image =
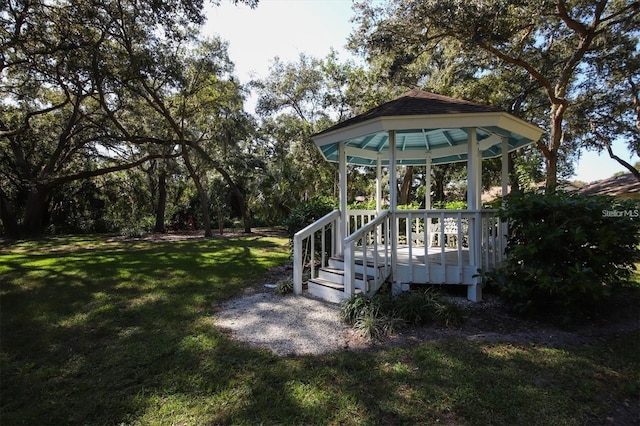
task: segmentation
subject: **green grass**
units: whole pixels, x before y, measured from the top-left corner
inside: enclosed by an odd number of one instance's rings
[[[110,242],[100,237],[67,237],[0,247],[0,321],[1,354],[0,423],[4,425],[87,424],[93,425],[240,424],[415,424],[572,425],[603,422],[626,399],[637,398],[640,388],[639,333],[620,335],[598,345],[565,349],[454,340],[417,344],[411,347],[362,352],[348,351],[325,355],[282,358],[232,341],[213,326],[218,305],[261,277],[271,267],[288,261],[288,242],[284,239],[255,237],[175,242]]]

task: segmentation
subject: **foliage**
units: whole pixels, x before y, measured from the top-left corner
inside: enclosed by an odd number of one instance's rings
[[[403,346],[387,345],[366,350],[349,349],[321,355],[280,357],[250,345],[240,343],[215,326],[215,317],[224,302],[256,283],[269,268],[287,261],[287,239],[239,238],[163,242],[123,241],[86,236],[48,239],[0,245],[0,272],[3,282],[0,291],[0,367],[2,372],[0,416],[3,425],[70,424],[96,425],[225,424],[421,424],[570,425],[588,422],[624,424],[623,412],[631,411],[622,401],[634,401],[640,388],[639,333],[632,332],[595,340],[593,345],[560,347],[458,338],[435,339]]]
[[[379,306],[375,304],[370,304],[356,319],[353,324],[353,328],[360,333],[361,336],[367,339],[378,340],[396,330],[397,324],[401,322],[401,320],[381,312]]]
[[[256,111],[261,119],[258,144],[264,158],[268,159],[263,170],[264,174],[259,185],[260,194],[252,208],[268,223],[281,224],[301,200],[307,200],[316,196],[329,196],[334,194],[336,171],[334,165],[325,161],[311,139],[311,135],[333,124],[337,120],[346,118],[349,110],[349,89],[345,86],[355,71],[353,64],[339,64],[335,53],[331,53],[322,59],[301,55],[297,61],[287,63],[275,58],[271,66],[271,72],[265,79],[251,82],[250,87],[256,91],[258,97]]]
[[[290,238],[293,238],[294,234],[329,213],[337,207],[335,201],[327,197],[318,196],[306,201],[302,202],[295,208],[292,211],[285,223]]]
[[[459,210],[463,210],[467,208],[467,202],[465,201],[448,201],[446,202],[435,202],[433,208],[438,209]]]
[[[638,206],[634,201],[560,193],[545,195],[533,193],[508,195],[506,208],[500,213],[502,217],[509,221],[510,231],[506,252],[506,265],[493,273],[489,274],[489,282],[520,311],[524,313],[562,315],[566,318],[584,317],[625,281],[629,279],[640,254],[638,247],[639,242],[640,220]]]
[[[348,204],[347,209],[350,210],[376,210],[376,200],[369,200],[367,201],[358,201]],[[390,207],[387,205],[383,205],[383,209],[387,209]]]
[[[79,181],[137,168],[155,161],[165,162],[182,154],[184,165],[189,166],[184,147],[202,140],[219,140],[221,126],[235,138],[238,133],[231,123],[238,122],[237,106],[242,104],[239,89],[230,76],[233,67],[226,54],[226,44],[217,39],[198,40],[199,29],[204,20],[201,0],[153,0],[97,1],[89,0],[78,4],[66,2],[3,2],[0,11],[2,26],[0,33],[0,172],[0,214],[5,232],[14,238],[22,234],[38,236],[49,222],[51,200],[70,191]],[[147,174],[161,183],[174,165],[164,165]],[[160,220],[164,219],[164,202],[153,200]]]
[[[378,339],[396,330],[403,325],[423,325],[435,322],[450,326],[456,326],[462,324],[462,312],[455,306],[442,300],[440,294],[429,287],[428,289],[405,292],[393,298],[389,291],[382,291],[371,297],[360,294],[345,300],[341,305],[341,317],[346,323],[351,324],[364,337]]]
[[[522,2],[505,2],[501,0],[426,0],[418,2],[397,0],[383,2],[357,2],[355,22],[359,25],[350,38],[350,48],[365,56],[374,69],[380,70],[380,76],[405,86],[421,86],[485,103],[498,104],[517,116],[529,119],[549,131],[537,145],[545,158],[548,187],[555,187],[558,175],[571,172],[558,167],[563,163],[570,166],[581,145],[587,144],[603,146],[617,138],[627,139],[633,153],[637,150],[638,84],[639,65],[637,47],[640,34],[640,24],[637,3],[632,1],[601,2],[597,3],[563,0]]]
[[[276,289],[276,293],[282,295],[290,294],[293,293],[294,288],[293,283],[293,279],[291,278],[280,279],[276,284],[277,285]]]

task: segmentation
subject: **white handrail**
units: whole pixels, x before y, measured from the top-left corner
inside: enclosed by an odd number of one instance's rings
[[[305,238],[307,237],[320,228],[330,222],[340,217],[340,213],[339,210],[334,210],[321,218],[299,231],[294,234],[294,238]]]
[[[304,266],[304,254],[303,252],[304,242],[307,238],[311,240],[308,246],[311,252],[310,258],[311,276],[313,279],[315,270],[315,261],[314,257],[315,247],[315,234],[320,231],[321,245],[322,249],[321,258],[321,266],[324,266],[326,261],[325,256],[326,243],[325,240],[325,229],[331,224],[332,234],[330,252],[330,256],[334,256],[337,245],[336,234],[337,224],[340,218],[340,214],[339,210],[334,210],[296,233],[293,238],[293,285],[295,294],[302,294],[302,283]]]
[[[371,240],[373,247],[373,265],[379,265],[379,258],[378,243],[384,244],[384,274],[388,277],[389,267],[389,244],[390,240],[389,235],[389,211],[384,211],[374,219],[353,233],[344,240],[344,291],[348,297],[353,296],[355,292],[354,284],[355,280],[355,247],[358,242],[362,242],[363,268],[363,280],[365,284],[364,292],[366,294],[370,293],[367,276],[369,234],[373,233]],[[382,226],[382,233],[377,231]]]

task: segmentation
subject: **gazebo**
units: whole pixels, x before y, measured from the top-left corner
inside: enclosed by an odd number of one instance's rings
[[[543,133],[541,129],[498,108],[418,90],[412,90],[395,99],[311,136],[326,161],[338,163],[339,177],[339,208],[297,233],[294,238],[294,293],[302,294],[304,281],[311,295],[336,303],[357,293],[374,294],[384,281],[391,281],[393,292],[397,294],[412,284],[455,284],[467,286],[467,298],[473,301],[481,301],[482,295],[478,272],[494,269],[502,262],[507,231],[506,225],[499,220],[496,210],[481,209],[481,181],[482,159],[502,157],[502,195],[507,193],[508,153],[538,140]],[[455,162],[467,162],[467,210],[431,210],[430,190],[425,191],[425,209],[415,210],[397,209],[397,165],[411,165],[430,166]],[[376,167],[376,211],[347,210],[347,165]],[[382,177],[384,167],[389,173],[389,209],[382,208]],[[425,186],[431,188],[430,173],[426,173]]]

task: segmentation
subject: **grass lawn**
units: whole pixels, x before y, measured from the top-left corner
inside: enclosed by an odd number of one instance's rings
[[[232,341],[213,326],[217,306],[263,276],[268,269],[289,260],[287,239],[250,236],[232,239],[190,240],[175,242],[111,242],[102,237],[65,237],[0,246],[0,355],[1,379],[0,424],[4,425],[237,424],[380,424],[557,425],[600,424],[627,400],[636,401],[640,390],[640,334],[616,335],[598,345],[559,349],[534,346],[452,340],[419,344],[412,347],[365,352],[346,351],[327,355],[282,358]]]

